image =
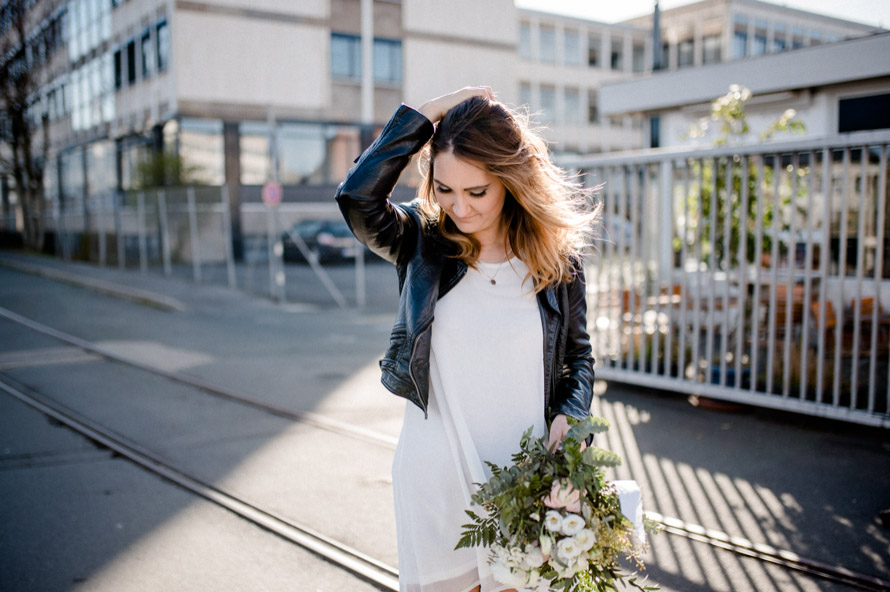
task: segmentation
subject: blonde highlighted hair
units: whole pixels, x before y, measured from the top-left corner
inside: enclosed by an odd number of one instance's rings
[[[592,190],[584,187],[577,177],[568,174],[551,162],[545,141],[530,127],[527,115],[510,109],[500,102],[474,97],[451,108],[437,125],[434,135],[421,154],[420,166],[423,177],[419,191],[421,208],[426,215],[437,221],[441,235],[455,246],[454,256],[475,267],[481,248],[476,239],[459,231],[437,202],[433,181],[435,161],[438,154],[452,152],[454,156],[481,165],[503,183],[507,192],[502,214],[506,225],[508,246],[527,266],[537,292],[571,279],[576,272],[584,249],[590,243],[599,214],[590,201]]]

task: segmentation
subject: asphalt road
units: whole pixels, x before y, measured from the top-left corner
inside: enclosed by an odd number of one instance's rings
[[[0,373],[104,425],[209,481],[283,514],[392,565],[397,565],[390,474],[393,441],[398,433],[403,405],[379,386],[376,362],[385,347],[394,307],[395,275],[386,265],[368,266],[373,304],[364,312],[338,310],[315,286],[312,297],[280,306],[265,298],[153,275],[65,266],[84,277],[163,296],[182,308],[171,310],[3,267],[4,261],[57,270],[58,262],[0,254],[0,307],[157,368],[183,373],[295,412],[310,412],[381,435],[378,444],[275,416],[121,364],[105,361],[6,319],[0,319]],[[370,587],[303,550],[110,454],[21,404],[0,395],[0,581],[4,590],[364,590]],[[882,526],[877,513],[890,507],[890,439],[885,432],[753,409],[707,410],[689,406],[682,396],[599,383],[595,410],[613,423],[606,444],[626,460],[614,476],[639,480],[648,510],[890,581],[890,532]],[[653,538],[647,560],[649,576],[667,592],[848,590],[852,588],[663,532]],[[336,276],[348,290],[348,269]]]

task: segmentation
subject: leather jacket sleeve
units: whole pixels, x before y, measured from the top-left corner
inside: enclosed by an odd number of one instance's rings
[[[336,199],[346,221],[357,238],[376,254],[396,265],[403,260],[409,250],[402,245],[414,245],[419,228],[415,218],[402,207],[391,203],[389,197],[401,174],[413,155],[431,138],[434,130],[432,124],[426,117],[406,105],[402,105],[396,112],[370,147],[361,155],[336,192]]]
[[[580,419],[589,416],[592,401],[594,377],[592,350],[587,329],[587,314],[586,291],[583,269],[580,265],[575,277],[566,287],[567,292],[566,337],[562,366],[551,406],[551,420],[557,413]]]

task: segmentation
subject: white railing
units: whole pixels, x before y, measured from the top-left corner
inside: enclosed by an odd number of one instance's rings
[[[604,207],[604,235],[588,264],[589,315],[599,377],[716,398],[890,428],[890,244],[888,209],[888,149],[890,133],[864,133],[821,142],[799,142],[706,150],[662,150],[563,160],[561,165],[583,171],[589,184],[603,184],[597,195]]]

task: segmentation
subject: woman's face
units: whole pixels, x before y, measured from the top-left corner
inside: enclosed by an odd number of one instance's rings
[[[502,212],[505,200],[506,189],[502,182],[478,163],[456,157],[450,150],[437,155],[434,164],[433,184],[436,200],[448,216],[462,233],[474,236],[481,241],[498,239],[501,230]]]

